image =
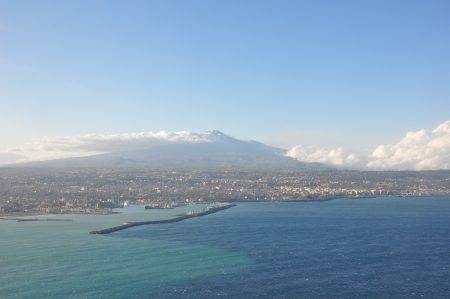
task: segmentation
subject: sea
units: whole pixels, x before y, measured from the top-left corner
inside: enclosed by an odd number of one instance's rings
[[[51,215],[38,218],[69,219],[73,221],[41,221],[19,222],[8,220],[0,220],[0,298],[244,298],[450,298],[450,197],[414,197],[404,198],[339,199],[322,202],[262,202],[238,203],[235,207],[213,214],[174,223],[139,226],[106,235],[90,235],[90,231],[114,226],[126,221],[166,219],[187,211],[202,209],[203,205],[192,205],[169,210],[146,210],[141,206],[132,206],[113,215]]]

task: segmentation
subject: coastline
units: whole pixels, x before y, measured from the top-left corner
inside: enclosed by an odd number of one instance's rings
[[[0,220],[5,220],[21,222],[26,222],[45,221],[56,221],[54,222],[63,221],[74,221],[71,219],[66,219],[48,218],[27,218],[9,217],[0,217]]]
[[[298,199],[276,200],[270,200],[266,199],[258,200],[254,199],[250,200],[232,200],[226,202],[235,203],[258,202],[324,202],[341,199],[357,200],[362,199],[392,198],[396,197],[399,198],[417,198],[440,197],[446,197],[450,195],[386,195],[381,196],[362,196],[354,197],[342,196],[332,197],[313,199]],[[0,220],[15,220],[24,219],[22,217],[34,217],[38,216],[59,215],[109,215],[120,214],[120,212],[108,211],[109,212],[101,211],[96,212],[82,212],[60,213],[53,213],[31,212],[0,213]],[[168,208],[156,209],[159,210],[165,210]]]
[[[24,212],[4,213],[0,213],[0,220],[10,220],[5,218],[33,217],[39,216],[58,215],[111,215],[118,214],[118,212],[110,211],[106,212],[102,211],[96,212],[81,212],[77,211],[79,212],[62,213],[58,213],[28,212]]]

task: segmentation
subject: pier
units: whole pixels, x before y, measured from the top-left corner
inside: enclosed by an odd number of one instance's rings
[[[176,217],[168,219],[162,220],[141,221],[137,222],[127,222],[121,225],[113,227],[95,231],[91,231],[90,234],[107,234],[118,231],[126,229],[131,227],[144,225],[157,224],[171,223],[178,222],[191,218],[199,217],[204,216],[218,212],[236,206],[235,204],[225,204],[227,205],[222,205],[210,208],[204,211],[196,213],[188,214],[177,215]]]

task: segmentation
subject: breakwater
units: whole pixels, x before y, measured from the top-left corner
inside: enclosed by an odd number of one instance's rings
[[[171,223],[178,222],[191,218],[199,217],[204,216],[211,214],[236,206],[235,204],[226,204],[228,205],[223,205],[211,208],[201,212],[190,214],[186,214],[178,215],[173,218],[161,220],[142,221],[136,222],[127,222],[121,225],[113,227],[95,231],[91,231],[90,234],[107,234],[118,231],[126,229],[131,227],[144,225],[157,224]]]

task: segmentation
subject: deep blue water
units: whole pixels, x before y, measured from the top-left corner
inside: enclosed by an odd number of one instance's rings
[[[106,238],[143,239],[157,241],[178,242],[220,250],[248,258],[248,262],[241,270],[221,273],[221,263],[216,264],[214,274],[191,279],[186,279],[157,288],[152,288],[138,295],[143,298],[346,298],[450,298],[450,197],[425,198],[397,198],[350,200],[346,199],[323,202],[283,203],[241,203],[234,208],[211,215],[175,223],[137,227],[112,234]],[[196,263],[209,263],[217,257],[205,253]],[[179,265],[179,270],[183,272],[183,265]]]

